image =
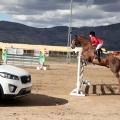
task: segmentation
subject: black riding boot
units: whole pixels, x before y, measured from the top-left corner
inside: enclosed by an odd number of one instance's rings
[[[101,62],[100,55],[100,49],[98,49],[97,52],[97,58],[99,62]]]
[[[97,55],[97,51],[98,50],[94,51],[94,54]]]

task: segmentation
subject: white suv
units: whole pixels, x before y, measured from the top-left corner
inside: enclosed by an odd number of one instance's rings
[[[31,93],[32,86],[31,75],[26,71],[20,68],[14,66],[8,65],[0,65],[0,99],[11,99],[13,98],[25,96]]]

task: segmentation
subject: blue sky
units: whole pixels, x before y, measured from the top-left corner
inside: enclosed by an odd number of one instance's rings
[[[70,5],[71,0],[0,0],[0,20],[15,22],[24,24],[30,26],[41,28],[44,27],[63,26],[69,26]],[[107,25],[112,24],[119,23],[120,17],[120,0],[73,0],[72,13],[73,13],[72,18],[72,25],[73,27],[92,26],[96,26]]]
[[[14,22],[14,20],[11,15],[7,15],[2,13],[0,13],[0,21],[9,21]]]

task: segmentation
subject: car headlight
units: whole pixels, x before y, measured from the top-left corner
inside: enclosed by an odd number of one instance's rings
[[[4,78],[16,80],[17,80],[21,79],[17,76],[9,73],[1,72],[0,71],[0,76]]]

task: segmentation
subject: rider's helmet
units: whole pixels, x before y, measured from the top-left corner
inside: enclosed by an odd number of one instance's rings
[[[93,31],[92,31],[88,34],[94,36],[95,36],[95,32]]]

